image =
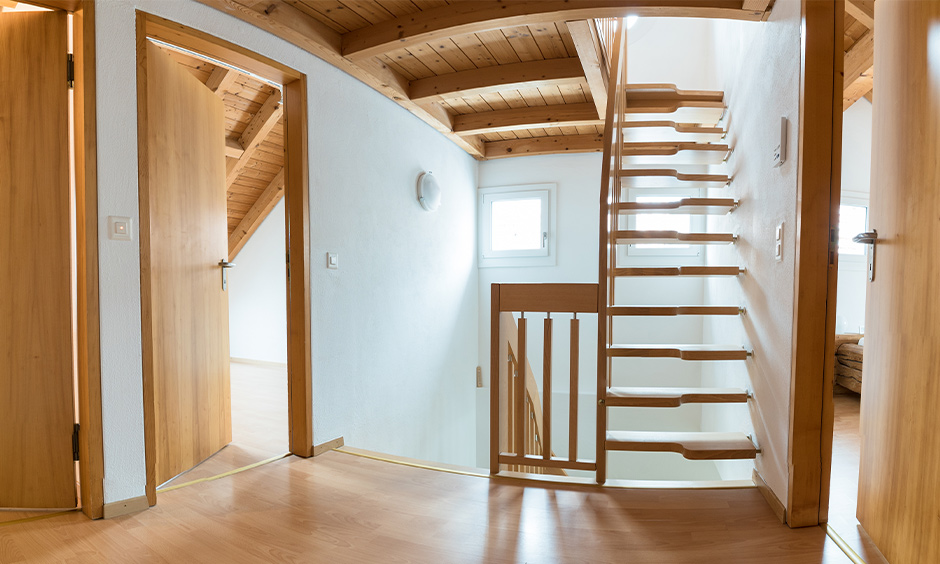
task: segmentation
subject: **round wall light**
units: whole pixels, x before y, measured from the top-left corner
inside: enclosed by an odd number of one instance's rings
[[[418,176],[417,183],[417,196],[420,204],[426,211],[435,211],[440,207],[441,199],[441,189],[435,177],[429,172],[423,172]]]

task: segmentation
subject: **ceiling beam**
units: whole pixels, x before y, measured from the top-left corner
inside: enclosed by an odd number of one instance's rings
[[[228,240],[229,252],[228,260],[233,261],[235,257],[271,211],[284,195],[284,169],[282,168],[263,191],[230,235]]]
[[[845,11],[869,29],[874,29],[874,0],[845,0]]]
[[[603,125],[604,120],[599,118],[594,103],[580,103],[507,109],[454,116],[454,132],[461,134],[479,134],[547,127]]]
[[[483,158],[483,139],[471,136],[460,136],[453,133],[452,119],[445,109],[435,105],[417,104],[411,101],[408,95],[408,81],[392,69],[376,60],[366,61],[356,64],[341,55],[342,38],[340,34],[286,2],[257,3],[251,0],[196,0],[201,3],[254,25],[301,48],[356,78],[397,103],[436,129],[474,157]]]
[[[234,183],[241,171],[245,167],[261,144],[276,124],[283,114],[283,107],[281,103],[281,91],[276,91],[269,96],[260,109],[252,118],[248,125],[238,140],[244,151],[234,164],[228,168],[226,186],[229,187]]]
[[[238,159],[242,156],[244,152],[244,148],[237,139],[226,138],[226,157]]]
[[[492,66],[445,74],[412,81],[409,90],[411,101],[469,96],[504,90],[520,88],[531,88],[550,85],[575,84],[585,79],[580,60],[576,57],[559,59],[551,59]]]
[[[206,82],[206,86],[221,98],[234,82],[238,76],[239,73],[231,69],[221,66],[217,66],[211,73]]]
[[[873,88],[874,38],[874,30],[869,30],[856,41],[844,55],[843,110],[845,110]]]
[[[870,102],[873,103],[873,88],[872,90],[868,90],[870,91],[863,96]]]
[[[576,49],[598,116],[604,119],[606,112],[607,103],[608,75],[607,63],[602,49],[594,20],[577,20],[567,22],[567,26]]]
[[[528,155],[540,155],[568,153],[599,152],[603,150],[603,135],[599,134],[595,135],[586,135],[554,136],[489,142],[485,144],[485,154],[487,159],[510,157]]]
[[[470,34],[500,28],[557,21],[626,16],[706,17],[760,21],[765,11],[743,10],[743,0],[531,0],[508,2],[501,0],[480,0],[472,2],[457,2],[441,7],[408,14],[343,34],[342,39],[342,54],[352,59],[369,58],[395,50],[438,41],[452,36]]]

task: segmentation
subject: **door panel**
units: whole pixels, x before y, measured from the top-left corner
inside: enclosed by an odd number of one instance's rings
[[[72,432],[74,424],[70,276],[70,248],[66,16],[63,12],[0,13],[0,233],[0,507],[59,508],[76,507],[75,465],[72,459]]]
[[[878,231],[873,278],[868,289],[861,417],[861,458],[857,518],[892,564],[940,562],[940,167],[938,157],[940,142],[940,3],[880,0],[875,4],[879,39],[875,43],[875,74],[878,78],[874,104],[870,227]]]
[[[226,169],[223,101],[156,45],[147,43],[147,124],[149,176],[149,252],[154,396],[156,484],[160,484],[203,461],[231,441],[229,369],[228,298],[222,287],[220,260],[227,259]]]

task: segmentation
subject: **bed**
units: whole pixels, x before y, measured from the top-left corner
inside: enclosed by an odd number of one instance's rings
[[[863,345],[858,342],[864,337],[860,334],[837,334],[835,342],[835,376],[836,392],[842,391],[837,388],[841,387],[861,394],[863,359]]]

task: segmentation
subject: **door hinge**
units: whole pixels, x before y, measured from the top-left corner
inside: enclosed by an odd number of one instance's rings
[[[290,255],[288,251],[286,254],[286,274],[287,280],[289,283],[290,279],[290,271],[291,273],[290,264]]]
[[[79,437],[80,425],[77,423],[75,423],[73,429],[72,442],[73,460],[78,462],[80,456]]]
[[[74,88],[75,73],[74,66],[74,56],[70,52],[67,56],[67,83],[69,90]]]

